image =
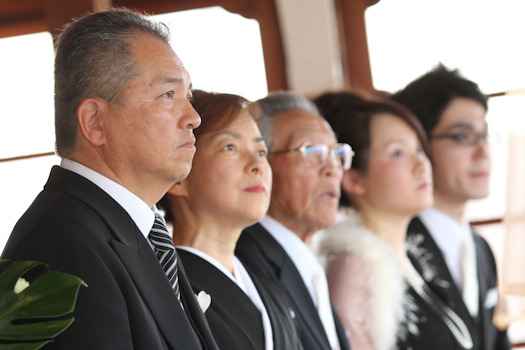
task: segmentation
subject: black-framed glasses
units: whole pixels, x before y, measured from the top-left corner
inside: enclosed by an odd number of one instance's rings
[[[436,134],[431,136],[431,139],[450,139],[454,141],[460,145],[469,146],[477,144],[481,140],[485,142],[497,142],[499,138],[497,136],[489,135],[487,131],[481,132],[470,131],[466,131],[446,134]]]
[[[308,164],[312,166],[321,167],[325,165],[329,155],[333,165],[341,165],[344,170],[348,170],[351,166],[354,153],[350,145],[345,143],[339,143],[332,147],[329,147],[323,144],[319,144],[313,145],[306,141],[301,147],[297,148],[273,151],[269,152],[269,155],[274,155],[300,151],[302,155],[303,160]]]

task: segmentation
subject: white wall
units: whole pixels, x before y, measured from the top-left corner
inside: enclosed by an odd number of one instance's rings
[[[325,90],[331,90],[343,88],[344,84],[340,59],[340,49],[337,31],[337,24],[334,5],[332,0],[276,0],[277,9],[283,40],[287,77],[289,89],[307,95],[316,95]]]

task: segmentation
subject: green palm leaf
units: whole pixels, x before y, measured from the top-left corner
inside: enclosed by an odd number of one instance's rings
[[[71,315],[75,305],[78,292],[81,285],[87,286],[80,278],[65,273],[49,270],[45,264],[32,261],[23,261],[9,262],[0,258],[0,268],[8,267],[0,274],[0,341],[18,343],[9,345],[2,344],[2,349],[38,349],[44,345],[71,325],[74,319]],[[36,267],[44,267],[45,272],[32,281],[28,287],[19,292],[15,292],[15,286],[22,276]],[[36,340],[40,342],[30,342]]]

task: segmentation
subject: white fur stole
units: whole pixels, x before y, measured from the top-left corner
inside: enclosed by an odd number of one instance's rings
[[[385,242],[374,234],[363,225],[359,214],[350,209],[337,224],[316,234],[311,244],[312,248],[325,268],[335,259],[344,254],[350,254],[356,256],[364,262],[370,272],[369,277],[365,284],[370,300],[366,308],[367,314],[363,316],[369,332],[374,341],[376,350],[389,350],[395,348],[397,337],[404,338],[405,327],[401,327],[402,323],[406,321],[407,313],[413,305],[407,300],[405,291],[406,287],[399,261],[394,252]]]

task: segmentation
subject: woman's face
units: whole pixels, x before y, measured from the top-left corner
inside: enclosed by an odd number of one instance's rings
[[[235,226],[240,225],[246,227],[258,221],[266,214],[269,204],[271,190],[272,174],[267,159],[267,149],[256,123],[248,113],[241,111],[235,120],[225,128],[200,135],[196,143],[196,151],[191,172],[186,180],[190,204],[199,215],[205,215],[209,218]]]
[[[366,173],[360,175],[365,190],[363,198],[372,208],[387,212],[396,212],[412,216],[433,204],[432,172],[430,163],[414,130],[401,119],[391,114],[381,114],[372,119],[370,131],[371,141],[368,168]]]

